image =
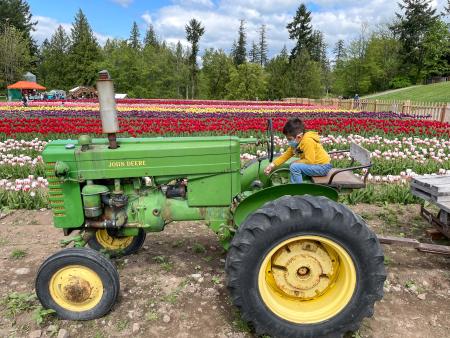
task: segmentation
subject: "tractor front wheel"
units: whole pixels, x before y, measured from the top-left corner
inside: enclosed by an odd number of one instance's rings
[[[118,236],[114,231],[114,229],[98,229],[88,242],[89,247],[95,250],[99,251],[103,251],[111,257],[126,256],[137,252],[141,248],[145,241],[146,233],[143,229],[139,229],[138,235],[134,236]]]
[[[99,318],[108,313],[116,301],[120,288],[119,275],[112,262],[99,252],[86,248],[69,248],[56,253],[48,258],[41,266],[38,271],[35,283],[36,294],[44,308],[55,310],[57,316],[62,319],[73,320],[89,320]]]
[[[386,276],[382,249],[374,233],[370,231],[364,221],[345,206],[323,197],[301,196],[286,196],[268,203],[248,217],[238,230],[231,244],[226,263],[229,290],[234,303],[240,310],[243,318],[252,324],[258,334],[268,334],[275,337],[341,337],[345,332],[357,329],[363,318],[373,314],[374,302],[382,298],[384,281]]]

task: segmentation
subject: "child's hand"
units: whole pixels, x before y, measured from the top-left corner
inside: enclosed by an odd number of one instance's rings
[[[269,175],[275,166],[274,163],[270,163],[264,170],[264,173],[267,175]]]

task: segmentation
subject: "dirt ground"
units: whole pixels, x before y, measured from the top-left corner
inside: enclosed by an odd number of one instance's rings
[[[119,337],[132,335],[138,337],[254,337],[231,304],[226,290],[224,270],[225,254],[221,249],[214,234],[200,222],[174,223],[168,226],[164,232],[148,235],[143,248],[138,254],[115,260],[120,274],[121,290],[120,299],[108,315],[98,320],[82,322],[63,321],[48,315],[39,326],[33,318],[39,303],[31,297],[25,306],[12,305],[5,300],[15,292],[27,295],[34,294],[34,279],[38,268],[45,258],[59,249],[59,240],[63,238],[62,231],[52,228],[50,211],[16,211],[0,219],[0,337]],[[388,273],[384,299],[376,305],[374,317],[365,320],[359,331],[347,334],[346,337],[429,337],[438,338],[450,337],[450,257],[419,253],[410,248],[384,246]],[[391,205],[383,206],[359,205],[352,208],[363,216],[377,234],[411,237],[430,242],[424,230],[428,226],[420,219],[418,206],[406,206]]]

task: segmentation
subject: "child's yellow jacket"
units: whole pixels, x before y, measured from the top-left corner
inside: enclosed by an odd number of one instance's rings
[[[304,134],[296,150],[292,147],[289,146],[287,150],[279,157],[272,162],[277,166],[281,165],[289,159],[294,156],[299,156],[300,160],[295,162],[309,164],[327,164],[331,161],[330,157],[323,147],[320,142],[320,137],[317,132],[309,131]]]

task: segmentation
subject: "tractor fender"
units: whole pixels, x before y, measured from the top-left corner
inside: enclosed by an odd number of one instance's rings
[[[334,201],[338,201],[338,192],[334,189],[326,186],[315,184],[301,183],[303,184],[288,184],[269,187],[258,191],[241,201],[235,210],[233,218],[235,225],[239,226],[247,217],[266,203],[287,195],[301,195],[324,196]]]

